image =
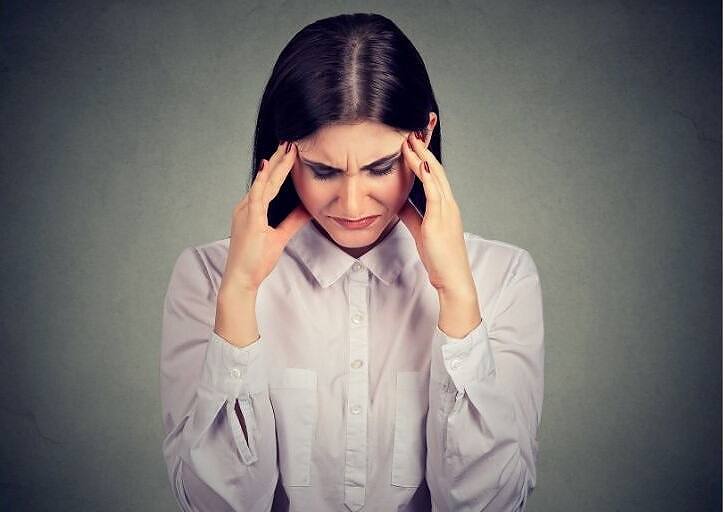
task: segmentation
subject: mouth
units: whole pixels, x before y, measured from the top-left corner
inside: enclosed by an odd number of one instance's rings
[[[333,219],[339,224],[344,227],[348,229],[359,229],[368,227],[378,219],[381,215],[377,215],[373,216],[365,217],[359,219],[353,220],[335,217],[330,217]]]

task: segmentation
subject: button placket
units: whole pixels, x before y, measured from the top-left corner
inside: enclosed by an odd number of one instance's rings
[[[367,409],[369,401],[368,394],[368,373],[364,362],[368,360],[368,283],[369,273],[356,262],[353,266],[354,273],[350,274],[349,285],[349,364],[351,369],[348,375],[348,385],[347,410],[345,430],[346,438],[344,483],[345,487],[344,500],[346,507],[353,511],[359,510],[364,504],[367,470]]]

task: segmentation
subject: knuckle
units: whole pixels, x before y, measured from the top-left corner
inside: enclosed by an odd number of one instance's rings
[[[233,211],[233,212],[237,212],[243,208],[246,204],[248,201],[248,195],[246,195],[234,206]]]

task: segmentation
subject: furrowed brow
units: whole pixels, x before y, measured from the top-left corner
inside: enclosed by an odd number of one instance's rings
[[[385,156],[361,167],[361,169],[370,170],[383,166],[388,163],[390,163],[400,157],[401,152],[398,152]],[[337,171],[335,172],[345,173],[342,169],[337,168],[324,163],[304,159],[300,155],[300,160],[307,165],[322,170]]]

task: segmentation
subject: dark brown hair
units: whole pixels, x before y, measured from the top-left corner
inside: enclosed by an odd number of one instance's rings
[[[252,169],[247,189],[253,181],[260,161],[271,156],[281,140],[297,140],[305,138],[326,125],[359,122],[367,120],[378,122],[402,131],[426,130],[430,112],[436,112],[438,119],[432,134],[429,149],[441,163],[440,143],[441,123],[437,105],[425,65],[413,44],[391,20],[379,14],[356,13],[340,15],[319,20],[303,28],[288,42],[276,61],[260,102],[254,140]],[[268,209],[269,226],[276,227],[301,202],[288,175],[278,194],[271,202]],[[423,185],[416,176],[410,197],[415,207],[424,215],[426,203]]]

